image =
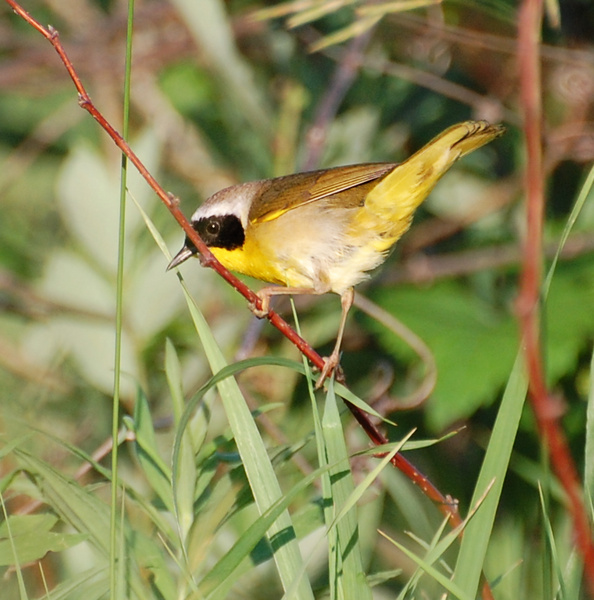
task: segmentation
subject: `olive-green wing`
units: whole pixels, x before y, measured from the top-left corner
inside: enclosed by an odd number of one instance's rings
[[[270,221],[295,208],[321,200],[357,187],[383,177],[395,167],[396,163],[369,163],[335,168],[291,175],[280,177],[267,181],[260,194],[253,200],[248,219],[253,223]],[[342,195],[340,200],[345,207],[358,206],[364,198],[354,193]]]

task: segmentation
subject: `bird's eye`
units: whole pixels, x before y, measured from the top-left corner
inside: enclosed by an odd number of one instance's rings
[[[245,235],[242,224],[237,216],[233,214],[227,215],[212,215],[200,218],[193,222],[193,227],[200,235],[206,244],[211,247],[223,248],[227,250],[231,250],[241,247],[245,240]]]
[[[212,235],[216,235],[219,233],[220,229],[220,223],[217,221],[211,221],[207,224],[206,229],[207,233],[211,234]]]

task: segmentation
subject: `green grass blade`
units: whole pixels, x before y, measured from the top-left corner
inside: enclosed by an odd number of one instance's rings
[[[204,399],[206,393],[219,383],[225,379],[252,367],[275,365],[293,369],[303,373],[303,368],[301,364],[291,360],[282,358],[260,357],[256,357],[234,363],[223,368],[209,379],[192,397],[187,403],[183,414],[178,425],[173,446],[172,469],[172,479],[175,483],[179,478],[178,472],[180,461],[179,456],[181,447],[180,442],[181,438],[189,424],[196,409]],[[198,461],[200,461],[202,456],[206,456],[213,453],[213,441],[202,447],[198,455]]]
[[[550,567],[559,585],[559,593],[558,597],[562,599],[568,598],[558,551],[553,527],[551,522],[550,503],[543,492],[542,486],[539,486],[539,495],[543,519],[543,524],[546,542],[548,547],[548,554],[550,557]],[[548,598],[551,595],[547,594]]]
[[[516,360],[505,391],[478,479],[471,502],[471,506],[476,506],[482,496],[493,481],[492,487],[475,515],[466,527],[457,561],[453,580],[456,586],[472,599],[476,595],[487,549],[502,489],[521,415],[527,390],[527,380],[522,359],[519,355]]]
[[[184,548],[186,539],[194,518],[194,500],[197,475],[195,465],[195,451],[190,430],[184,427],[179,438],[179,453],[177,453],[175,469],[171,472],[174,476],[172,482],[173,496],[181,544]],[[165,368],[172,402],[175,423],[178,428],[184,412],[184,399],[181,378],[181,370],[177,355],[171,342],[167,339],[165,353]]]
[[[451,594],[453,598],[460,600],[474,600],[477,596],[468,593],[453,581],[449,579],[437,569],[404,546],[381,532],[380,533],[408,557],[414,561],[417,565]]]
[[[385,423],[396,426],[394,425],[396,424],[389,420],[383,415],[379,413],[353,392],[341,384],[335,384],[335,393],[342,398],[368,414],[380,419]]]
[[[116,484],[118,477],[118,446],[120,392],[124,302],[123,298],[124,280],[124,252],[126,237],[126,205],[127,171],[128,166],[127,157],[122,154],[122,160],[120,184],[118,252],[116,287],[115,342],[114,363],[114,381],[112,411],[112,470],[113,474],[111,496],[110,539],[110,596],[113,600],[117,598],[116,590],[117,586],[117,565],[123,563],[122,557],[118,557],[117,523],[118,505],[118,488]],[[134,0],[128,0],[128,20],[123,103],[124,110],[123,121],[123,137],[127,140],[128,134],[130,99],[133,19],[134,13]]]
[[[586,422],[585,458],[584,475],[584,486],[589,498],[589,504],[592,505],[594,497],[594,351],[593,349],[590,365],[590,380],[588,396]]]
[[[280,514],[319,477],[328,472],[329,466],[323,466],[313,471],[304,477],[296,484],[281,498],[272,505],[246,530],[229,551],[205,576],[200,583],[200,589],[206,596],[207,600],[224,600],[227,596],[228,589],[233,580],[233,572],[248,555],[253,548],[263,537]]]
[[[356,506],[350,500],[355,497],[355,488],[350,467],[349,458],[334,390],[333,380],[328,387],[322,424],[328,464],[335,465],[329,471],[331,482],[331,497],[325,497],[325,501],[332,500],[331,521],[328,525],[335,523],[336,533],[336,544],[330,557],[332,568],[330,574],[331,586],[336,598],[343,599],[355,598],[362,600],[372,598],[371,590],[366,579],[360,547]],[[345,512],[342,507],[347,507]]]
[[[157,444],[148,402],[143,392],[139,388],[134,407],[134,418],[124,417],[124,421],[130,430],[134,432],[134,446],[138,461],[152,489],[156,493],[163,504],[172,515],[175,511],[172,494],[171,481],[171,471],[160,456]]]
[[[236,382],[232,377],[220,381],[217,385],[231,429],[233,433],[259,512],[263,513],[282,497],[281,489],[268,456],[266,448],[255,423]],[[304,577],[303,562],[288,511],[284,511],[269,530],[270,541],[274,550],[274,558],[281,581],[285,590],[291,587],[296,578],[300,579],[298,586],[297,599],[313,599],[313,593],[308,580]],[[202,314],[184,287],[184,292],[189,309],[212,371],[216,373],[226,366],[225,360]]]
[[[42,489],[47,500],[62,517],[68,523],[77,531],[89,533],[89,540],[97,550],[107,558],[110,552],[110,509],[94,495],[78,485],[41,460],[21,450],[15,450],[15,454],[26,466],[27,470],[39,476],[39,484]]]
[[[406,582],[398,595],[397,600],[405,600],[414,595],[417,587],[423,575],[427,572],[424,567],[428,565],[433,567],[434,563],[440,559],[443,553],[448,546],[448,538],[439,541],[447,525],[447,521],[445,518],[434,533],[430,543],[423,542],[423,539],[416,536],[411,533],[410,536],[417,544],[426,550],[426,554],[422,559],[422,566],[418,565],[416,570]],[[458,535],[462,527],[459,527],[448,534],[450,538]],[[424,593],[431,595],[429,591],[423,590]]]
[[[10,564],[14,564],[19,590],[20,600],[27,600],[28,597],[20,564],[19,554],[15,542],[13,533],[11,530],[9,517],[4,500],[4,496],[0,494],[0,502],[2,507],[2,511],[4,519],[4,524],[6,528],[7,546],[7,555],[10,556]]]
[[[45,462],[22,450],[15,450],[15,454],[31,473],[34,473],[39,480],[39,484],[47,501],[57,512],[65,522],[69,524],[77,531],[88,534],[88,540],[105,558],[107,564],[111,565],[111,540],[112,536],[110,527],[111,517],[110,507],[103,503],[93,492],[82,487],[72,480],[67,478]],[[127,582],[130,590],[129,594],[131,598],[146,598],[146,592],[137,570],[133,568],[127,572]],[[117,583],[117,577],[113,578],[110,570],[110,583]],[[116,535],[119,531],[119,519],[116,519],[117,526]]]
[[[564,227],[560,241],[557,250],[550,267],[543,285],[543,298],[547,296],[557,264],[564,246],[572,229],[573,228],[594,184],[594,167],[592,167],[589,172]]]
[[[391,446],[388,452],[370,472],[365,477],[362,482],[356,486],[336,516],[334,522],[331,526],[342,519],[349,511],[355,508],[357,503],[373,483],[379,476],[385,467],[389,464],[392,459],[402,448],[408,438],[414,432],[412,432],[397,444],[383,445],[377,448],[386,448],[386,446]],[[382,453],[382,450],[377,451]],[[366,452],[371,452],[367,450]]]
[[[45,437],[79,458],[83,462],[90,464],[96,472],[107,480],[111,480],[112,476],[111,472],[100,463],[96,461],[93,457],[76,446],[63,439],[43,430],[29,426],[30,430],[38,434]],[[173,534],[169,522],[150,502],[144,494],[136,492],[133,488],[127,488],[126,492],[129,498],[139,505],[147,516],[151,519],[157,529],[169,538]],[[123,428],[119,436],[119,442],[123,441],[125,437],[125,431]],[[25,440],[28,438],[24,436],[20,440]]]
[[[49,596],[43,596],[43,600],[73,600],[85,597],[84,600],[103,600],[108,596],[109,590],[109,583],[108,572],[105,567],[95,567],[77,574],[54,587]]]

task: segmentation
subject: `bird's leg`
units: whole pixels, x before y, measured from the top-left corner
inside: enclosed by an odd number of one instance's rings
[[[332,354],[328,357],[324,357],[324,365],[315,387],[316,390],[321,388],[324,382],[339,366],[340,351],[347,317],[354,300],[354,289],[349,287],[341,296],[341,306],[342,308],[341,319],[336,341]],[[283,287],[272,286],[263,288],[257,293],[262,303],[262,309],[257,309],[254,303],[250,303],[250,309],[257,318],[263,318],[268,315],[270,308],[270,301],[272,296],[281,295],[318,295],[330,291],[326,289],[318,290],[311,288]]]
[[[332,374],[339,366],[340,352],[347,317],[354,300],[354,288],[348,288],[341,296],[341,303],[342,311],[340,324],[334,349],[330,356],[324,358],[324,365],[319,378],[315,386],[316,390],[321,388],[326,378]]]
[[[250,303],[249,308],[254,315],[259,318],[263,318],[267,316],[270,310],[270,301],[272,296],[281,295],[315,295],[326,292],[327,290],[320,292],[311,288],[305,288],[273,286],[262,288],[257,294],[261,301],[262,305],[261,309],[257,308],[254,303]]]

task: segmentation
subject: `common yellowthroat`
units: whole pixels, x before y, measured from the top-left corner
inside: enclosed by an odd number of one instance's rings
[[[259,293],[263,308],[258,316],[265,316],[269,310],[270,296],[282,294],[321,294],[335,292],[341,296],[342,316],[336,343],[332,355],[327,359],[318,384],[338,365],[340,347],[347,315],[354,298],[353,287],[368,277],[368,272],[381,264],[391,248],[409,227],[415,210],[455,161],[501,135],[505,129],[499,125],[493,126],[484,121],[467,121],[448,128],[403,163],[373,163],[339,167],[290,175],[231,186],[214,194],[199,207],[191,218],[192,225],[215,256],[226,268],[282,287],[265,287]],[[167,268],[174,268],[198,252],[187,238],[185,244]]]

